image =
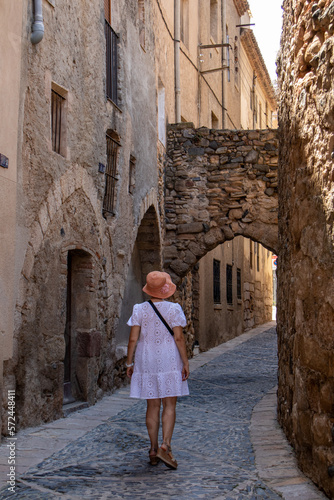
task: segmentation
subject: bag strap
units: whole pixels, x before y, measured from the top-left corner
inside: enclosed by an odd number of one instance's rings
[[[157,315],[164,325],[168,330],[172,336],[174,336],[174,332],[173,331],[166,321],[160,313],[157,308],[156,308],[151,300],[148,300],[148,302],[152,307]]]

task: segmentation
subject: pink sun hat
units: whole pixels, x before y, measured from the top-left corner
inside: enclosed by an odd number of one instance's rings
[[[146,280],[146,284],[142,290],[150,296],[163,299],[168,298],[174,294],[176,289],[176,285],[172,281],[168,273],[157,271],[153,271],[148,274]]]

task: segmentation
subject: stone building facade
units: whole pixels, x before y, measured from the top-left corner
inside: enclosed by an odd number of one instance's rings
[[[92,404],[106,391],[114,389],[121,380],[123,352],[119,353],[117,329],[127,285],[126,280],[133,252],[138,258],[139,279],[150,270],[162,267],[157,132],[157,102],[153,22],[145,24],[145,48],[141,36],[140,9],[136,2],[106,2],[22,1],[15,11],[6,3],[1,5],[2,34],[8,46],[7,63],[13,70],[0,98],[1,106],[15,120],[16,136],[10,144],[2,133],[9,124],[1,123],[1,153],[10,159],[8,169],[1,169],[4,186],[10,197],[9,215],[3,226],[9,234],[4,254],[15,256],[14,262],[1,261],[1,287],[10,290],[7,305],[1,298],[1,307],[8,308],[8,322],[2,327],[3,361],[1,365],[3,401],[6,406],[7,390],[16,390],[18,426],[28,426],[62,416],[64,403],[80,400]],[[38,44],[30,40],[31,30],[40,8],[43,16],[44,34]],[[147,2],[145,14],[149,20],[155,13]],[[139,287],[129,283],[134,296]],[[5,208],[7,201],[3,195],[1,202]],[[7,432],[4,418],[2,431]]]
[[[327,494],[330,498],[334,498],[334,378],[334,346],[333,342],[334,320],[334,169],[333,165],[334,145],[334,2],[329,0],[310,1],[304,0],[285,0],[283,4],[284,10],[284,26],[281,51],[278,66],[281,96],[280,113],[279,211],[278,310],[279,366],[278,412],[280,421],[297,454],[300,466]]]

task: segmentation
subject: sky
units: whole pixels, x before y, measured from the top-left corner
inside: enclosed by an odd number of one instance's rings
[[[252,27],[263,57],[265,61],[271,80],[277,80],[275,60],[279,49],[282,24],[282,11],[281,6],[284,0],[248,0],[252,16],[251,22],[256,24]]]

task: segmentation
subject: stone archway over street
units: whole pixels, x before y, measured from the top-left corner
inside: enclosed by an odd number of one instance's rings
[[[277,253],[278,241],[278,180],[277,176],[278,160],[278,130],[215,130],[206,128],[194,129],[191,123],[170,126],[169,130],[165,180],[166,191],[165,200],[166,231],[164,250],[164,266],[173,276],[183,277],[194,264],[209,251],[218,245],[239,235],[253,239],[273,251]]]

